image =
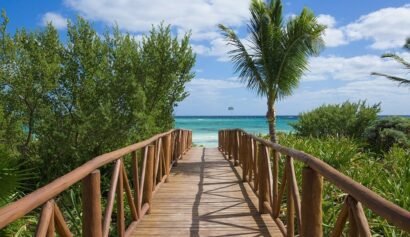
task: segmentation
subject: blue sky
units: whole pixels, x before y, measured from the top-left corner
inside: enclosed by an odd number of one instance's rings
[[[197,54],[197,63],[195,67],[196,77],[186,86],[191,95],[176,108],[176,115],[229,115],[228,106],[234,106],[236,115],[263,115],[266,111],[266,103],[264,98],[260,98],[239,83],[229,59],[226,54],[229,50],[215,25],[221,23],[229,26],[237,31],[241,38],[247,39],[246,24],[249,18],[249,0],[115,0],[85,0],[39,1],[13,0],[1,2],[0,6],[4,9],[11,20],[9,25],[11,31],[19,28],[36,29],[51,21],[59,30],[64,39],[66,32],[66,21],[75,19],[75,15],[80,15],[91,21],[97,30],[102,32],[105,27],[117,24],[122,30],[130,33],[138,39],[153,25],[163,21],[173,26],[174,35],[181,35],[188,30],[192,30],[192,46]],[[369,103],[382,102],[382,114],[410,114],[410,88],[399,87],[394,83],[380,77],[370,76],[371,71],[375,71],[409,77],[408,72],[392,61],[380,59],[380,55],[387,52],[394,52],[410,60],[410,54],[400,49],[406,37],[410,37],[410,2],[399,0],[358,0],[333,1],[305,0],[294,1],[283,1],[286,16],[289,17],[300,12],[303,7],[308,7],[314,11],[320,22],[328,26],[325,36],[326,47],[319,57],[310,58],[309,70],[302,78],[299,88],[295,90],[293,95],[278,102],[276,111],[280,115],[293,115],[310,110],[325,103],[339,103],[346,100],[355,101],[367,99]]]

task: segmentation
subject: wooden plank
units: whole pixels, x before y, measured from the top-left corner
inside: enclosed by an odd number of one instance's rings
[[[153,207],[149,215],[145,215],[130,233],[130,236],[223,236],[227,235],[234,236],[282,236],[280,229],[270,215],[259,213],[257,209],[258,199],[248,183],[243,183],[241,176],[243,172],[240,166],[234,166],[234,160],[229,161],[224,159],[220,151],[216,149],[192,148],[170,173],[170,182],[162,184],[153,197],[152,202]]]

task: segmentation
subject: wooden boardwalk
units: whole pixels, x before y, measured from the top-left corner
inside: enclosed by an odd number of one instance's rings
[[[176,236],[282,236],[276,224],[268,214],[260,215],[257,210],[257,198],[247,183],[242,182],[240,178],[241,170],[237,167],[233,167],[229,161],[225,160],[220,152],[215,148],[192,148],[171,172],[168,183],[162,184],[158,191],[154,196],[152,206],[151,213],[145,216],[137,225],[131,236],[165,236],[169,237]]]

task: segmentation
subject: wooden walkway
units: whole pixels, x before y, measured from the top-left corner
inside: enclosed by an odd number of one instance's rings
[[[183,159],[179,161],[178,166],[173,168],[168,183],[162,184],[158,191],[154,196],[152,205],[151,214],[146,215],[136,227],[131,236],[165,236],[169,237],[176,236],[282,236],[276,224],[268,214],[260,215],[257,210],[257,198],[247,183],[242,182],[240,178],[241,170],[237,167],[233,167],[229,161],[225,160],[220,152],[215,148],[191,148]]]

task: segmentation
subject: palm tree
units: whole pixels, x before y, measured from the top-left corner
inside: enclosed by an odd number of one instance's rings
[[[323,46],[323,42],[322,35],[326,26],[319,24],[313,12],[305,7],[299,15],[290,18],[286,22],[283,18],[282,4],[281,0],[271,0],[269,3],[262,0],[252,0],[250,7],[251,18],[248,27],[250,38],[248,42],[249,47],[245,46],[233,30],[223,25],[219,25],[228,45],[232,45],[234,49],[228,52],[235,66],[235,72],[239,74],[239,78],[246,84],[249,89],[256,91],[258,95],[267,98],[267,113],[266,115],[269,126],[269,130],[271,141],[277,143],[275,127],[275,102],[287,96],[291,95],[293,91],[298,85],[301,77],[307,68],[309,56],[318,54]]]
[[[406,85],[410,86],[410,79],[400,78],[402,77],[392,76],[387,74],[375,72],[372,72],[371,75],[383,76],[393,81],[398,82],[399,82],[399,85]],[[385,58],[390,58],[398,62],[403,65],[406,69],[410,69],[410,62],[405,61],[404,59],[396,54],[390,53],[386,54],[384,54],[380,57]],[[410,38],[407,38],[405,45],[402,47],[408,51],[410,51]]]

